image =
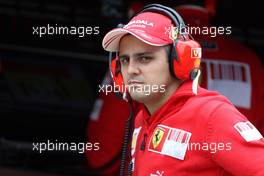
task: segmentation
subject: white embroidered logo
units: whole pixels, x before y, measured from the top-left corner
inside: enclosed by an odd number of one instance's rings
[[[135,152],[136,145],[138,136],[140,132],[141,128],[140,126],[139,128],[135,128],[133,134],[132,138],[131,151],[131,155],[132,157]]]
[[[155,25],[153,23],[146,20],[134,20],[128,23],[128,24],[123,27],[125,28],[129,28],[131,26],[138,25],[149,26],[153,27]]]
[[[150,176],[163,176],[164,172],[165,171],[156,171],[156,173],[154,174],[150,174]]]
[[[192,134],[190,132],[183,130],[175,128],[173,128],[163,125],[158,125],[151,138],[152,139],[149,143],[148,147],[148,151],[149,151],[173,157],[181,160],[185,160],[184,159],[190,139]]]
[[[169,28],[165,27],[165,35],[169,35],[169,38],[174,41],[175,40],[179,37],[178,36],[179,32],[178,29],[172,26],[171,27],[167,27]]]
[[[248,121],[244,122],[239,122],[234,125],[234,127],[239,133],[247,142],[259,140],[260,139],[264,137],[260,134],[260,133],[255,127],[255,126]]]
[[[170,134],[168,138],[165,142],[163,147],[161,153],[174,157],[183,161],[187,150],[188,145],[191,135],[192,134],[186,131],[174,128],[172,128],[170,132]]]

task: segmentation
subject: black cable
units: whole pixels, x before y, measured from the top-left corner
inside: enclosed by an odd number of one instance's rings
[[[132,168],[134,167],[133,164],[134,164],[131,160],[130,163],[128,167],[128,171],[127,176],[131,176],[132,174]]]
[[[123,141],[122,152],[121,161],[120,170],[120,174],[118,175],[122,176],[125,176],[126,164],[128,148],[130,139],[133,120],[134,114],[133,109],[133,105],[131,101],[129,101],[129,107],[130,113],[129,117],[126,122],[125,128],[124,143]],[[128,174],[131,174],[131,167],[128,167]]]

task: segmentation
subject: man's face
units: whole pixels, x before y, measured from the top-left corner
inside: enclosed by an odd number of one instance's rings
[[[159,101],[160,97],[168,93],[167,89],[173,85],[175,86],[175,79],[171,75],[169,71],[168,57],[165,47],[156,46],[152,46],[145,43],[141,41],[135,37],[131,35],[125,35],[120,42],[119,58],[121,63],[121,72],[126,86],[130,87],[128,90],[133,100],[143,103],[148,103],[152,101]],[[175,91],[175,88],[171,89],[169,89]]]

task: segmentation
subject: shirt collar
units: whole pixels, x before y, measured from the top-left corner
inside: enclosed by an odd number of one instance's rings
[[[184,82],[179,85],[179,86],[166,102],[155,112],[151,115],[149,113],[146,107],[144,105],[143,111],[143,115],[145,123],[150,124],[157,122],[163,118],[171,114],[171,113],[175,113],[180,110],[183,105],[190,97],[195,96],[192,86],[193,81],[184,81]]]

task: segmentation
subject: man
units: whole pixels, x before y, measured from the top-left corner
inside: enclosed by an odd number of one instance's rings
[[[240,113],[234,107],[227,98],[216,93],[208,91],[197,86],[199,59],[192,60],[190,55],[200,58],[198,49],[195,53],[189,53],[187,61],[191,63],[183,66],[178,64],[186,61],[184,56],[188,55],[185,50],[181,50],[183,45],[191,41],[185,36],[177,35],[179,31],[173,31],[174,27],[182,22],[163,12],[174,13],[172,9],[157,5],[153,5],[133,17],[129,23],[122,28],[110,31],[103,40],[104,49],[111,52],[118,52],[118,56],[111,64],[111,71],[115,82],[119,85],[123,81],[126,87],[125,91],[121,91],[125,97],[127,93],[132,99],[145,105],[136,115],[131,150],[131,168],[132,174],[141,176],[150,175],[168,176],[177,175],[225,175],[229,174],[240,175],[264,175],[264,139],[254,126]],[[190,65],[194,68],[189,70],[191,75],[181,74]],[[194,49],[199,47],[193,43]]]

